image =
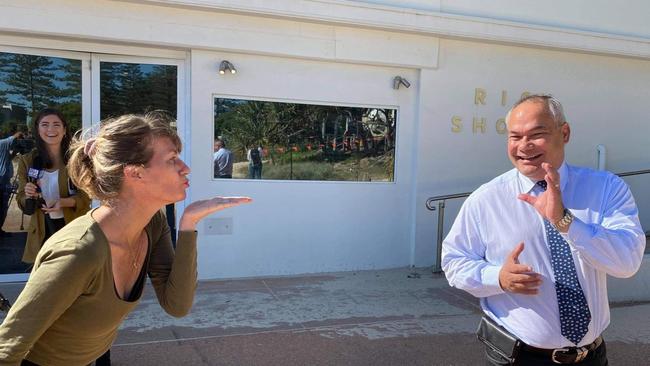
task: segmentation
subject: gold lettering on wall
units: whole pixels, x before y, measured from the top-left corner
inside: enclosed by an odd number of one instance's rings
[[[484,105],[486,104],[485,100],[487,93],[484,89],[480,88],[475,88],[475,101],[474,99],[475,105],[480,105],[478,104]]]
[[[499,100],[500,107],[497,106],[500,111],[494,111],[488,106],[486,106],[487,96],[487,90],[483,88],[477,87],[474,94],[474,103],[478,108],[472,108],[476,112],[472,118],[472,134],[486,134],[494,125],[494,131],[499,135],[507,134],[507,125],[505,117],[498,117],[507,114],[508,110],[508,90],[500,90],[500,98],[496,98],[496,92],[492,99],[494,104]],[[459,115],[453,115],[451,118],[451,132],[455,133],[459,133],[463,132],[463,117]],[[522,91],[520,98],[524,98],[532,94],[528,91]],[[465,115],[465,119],[469,122],[469,116]],[[500,115],[493,115],[492,113],[497,113]],[[469,132],[469,125],[468,126],[467,133]],[[483,111],[488,113],[480,113]],[[490,126],[486,125],[490,122]]]
[[[477,133],[477,132],[480,128],[481,132],[481,133],[485,133],[486,127],[486,119],[484,118],[478,118],[474,117],[473,120],[473,133]]]
[[[498,134],[505,134],[507,131],[507,126],[505,120],[505,118],[501,118],[496,121],[496,130]]]
[[[457,116],[453,116],[451,120],[452,126],[452,128],[451,129],[453,133],[460,133],[462,130],[462,121],[461,117]]]

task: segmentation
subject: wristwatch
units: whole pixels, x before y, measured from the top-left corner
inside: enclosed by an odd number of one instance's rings
[[[554,226],[560,231],[567,229],[572,222],[574,218],[573,214],[567,209],[565,207],[564,212],[564,214],[562,218],[556,222]]]

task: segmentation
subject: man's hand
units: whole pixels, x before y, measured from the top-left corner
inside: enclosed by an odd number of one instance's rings
[[[541,275],[532,271],[530,266],[519,263],[518,256],[524,251],[524,243],[521,241],[507,257],[499,273],[499,284],[504,291],[521,294],[531,295],[535,295],[538,293],[538,289],[542,282]]]
[[[560,186],[560,177],[558,171],[548,163],[542,163],[542,167],[546,172],[544,179],[547,183],[547,190],[537,197],[527,194],[520,194],[517,198],[532,205],[540,214],[544,218],[554,225],[564,216],[564,206],[562,200]]]

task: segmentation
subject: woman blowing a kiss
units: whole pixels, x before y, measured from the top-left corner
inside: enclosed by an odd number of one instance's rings
[[[217,211],[251,201],[248,197],[219,197],[195,202],[187,206],[180,220],[176,251],[172,248],[170,230],[160,210],[164,205],[185,199],[190,169],[178,156],[181,149],[179,138],[166,120],[157,115],[127,115],[103,123],[96,138],[77,141],[71,148],[71,156],[68,163],[70,175],[76,186],[101,201],[101,205],[66,226],[51,237],[39,252],[28,282],[0,328],[0,365],[87,365],[108,350],[116,336],[118,327],[127,314],[134,309],[141,297],[146,278],[150,278],[160,304],[168,314],[178,317],[186,315],[191,307],[196,286],[196,225],[204,217]]]

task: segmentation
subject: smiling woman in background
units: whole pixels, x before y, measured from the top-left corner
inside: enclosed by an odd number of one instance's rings
[[[97,137],[75,142],[68,167],[75,185],[100,201],[101,205],[58,231],[45,244],[37,256],[29,281],[0,327],[0,365],[87,365],[111,347],[121,321],[138,305],[148,275],[159,302],[166,312],[177,317],[186,315],[191,307],[196,286],[196,225],[204,217],[216,211],[252,201],[247,197],[217,197],[192,203],[186,207],[180,220],[176,251],[172,248],[170,230],[161,208],[168,204],[185,199],[190,169],[179,157],[181,142],[169,123],[157,115],[127,115],[103,123]]]
[[[53,234],[74,219],[86,213],[90,207],[90,198],[83,192],[77,190],[68,177],[67,162],[67,154],[71,138],[67,123],[63,115],[56,109],[47,108],[40,111],[34,120],[32,130],[34,135],[36,147],[29,153],[21,157],[18,164],[17,173],[19,184],[17,198],[18,205],[26,214],[31,216],[24,253],[22,260],[27,263],[33,263],[43,243]]]

